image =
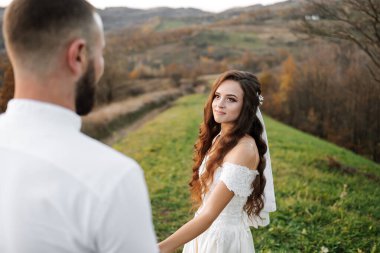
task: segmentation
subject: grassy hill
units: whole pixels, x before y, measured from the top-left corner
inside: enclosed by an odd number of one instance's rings
[[[379,252],[380,248],[379,236],[380,232],[380,166],[351,152],[265,117],[271,151],[278,210],[271,217],[272,223],[267,227],[252,231],[257,252]],[[139,130],[119,141],[114,147],[137,160],[144,169],[151,199],[156,232],[161,241],[194,216],[190,211],[189,197],[187,184],[191,176],[192,150],[198,131],[198,126],[202,118],[203,104],[206,98],[204,95],[192,95],[179,99],[173,107],[158,116]]]

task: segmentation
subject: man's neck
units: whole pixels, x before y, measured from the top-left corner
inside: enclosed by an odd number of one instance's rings
[[[50,103],[58,105],[66,108],[70,110],[75,111],[75,96],[74,92],[70,90],[69,84],[62,84],[60,80],[50,78],[46,80],[42,81],[30,76],[29,77],[15,76],[15,98],[24,99],[30,99]]]

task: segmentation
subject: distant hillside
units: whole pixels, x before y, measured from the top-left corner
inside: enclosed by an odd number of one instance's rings
[[[99,85],[99,97],[103,97],[100,103],[114,102],[115,97],[120,98],[119,94],[134,94],[142,92],[140,88],[135,88],[131,80],[143,78],[171,78],[176,85],[180,85],[179,79],[187,78],[190,83],[194,82],[197,76],[223,72],[226,68],[249,69],[256,71],[264,66],[271,68],[282,62],[284,54],[276,50],[299,50],[299,39],[291,32],[289,23],[297,18],[298,6],[304,0],[291,0],[286,2],[265,6],[261,5],[233,8],[220,13],[213,13],[191,8],[169,8],[163,7],[144,10],[124,7],[115,7],[98,10],[102,17],[106,33],[107,46],[105,51],[106,65],[105,73]],[[0,50],[4,48],[1,36],[0,41]],[[5,8],[0,8],[1,19]]]
[[[163,7],[148,9],[133,9],[125,7],[117,7],[107,8],[103,10],[98,10],[103,19],[105,28],[106,31],[117,30],[143,24],[144,22],[148,22],[155,18],[159,18],[162,20],[168,20],[188,23],[186,25],[211,23],[219,20],[235,18],[247,13],[255,12],[262,9],[268,11],[281,11],[282,9],[295,8],[299,7],[306,0],[291,0],[265,6],[259,4],[248,6],[232,8],[219,13],[206,12],[195,8],[173,8]]]
[[[231,8],[222,12],[217,14],[218,18],[229,18],[234,16],[238,16],[243,13],[257,10],[264,7],[264,6],[260,4],[256,4],[256,5],[241,7],[239,7]]]
[[[115,7],[100,9],[98,11],[103,20],[105,32],[115,31],[127,28],[139,26],[150,22],[158,20],[161,22],[168,22],[171,24],[176,23],[176,24],[180,23],[181,27],[189,25],[210,24],[217,21],[236,18],[244,14],[256,11],[261,9],[272,10],[291,6],[293,8],[297,6],[305,0],[290,0],[272,5],[264,6],[259,4],[250,6],[233,8],[227,10],[219,13],[206,12],[195,8],[173,8],[163,7],[147,9],[137,9],[125,7]],[[2,21],[4,12],[4,8],[0,8],[0,13],[1,25],[0,29],[1,33],[0,38],[0,49],[4,49],[2,35]]]
[[[219,13],[206,12],[195,8],[173,8],[163,7],[148,9],[133,9],[125,7],[117,7],[107,8],[99,11],[105,23],[106,30],[114,30],[115,29],[137,25],[148,20],[156,17],[174,19],[187,19],[191,18],[201,20],[213,21],[223,19],[236,17],[245,13],[253,12],[262,9],[279,11],[285,8],[286,9],[290,7],[295,8],[299,7],[306,0],[290,0],[282,2],[265,6],[261,4],[257,4],[249,6],[243,6],[231,8]]]
[[[198,9],[192,8],[170,8],[164,7],[148,9],[144,10],[140,9],[134,9],[123,7],[114,7],[110,8],[107,8],[103,10],[98,10],[103,20],[105,29],[107,31],[112,30],[116,30],[133,26],[141,24],[149,20],[157,17],[172,18],[201,18],[208,17],[214,14],[202,11]]]

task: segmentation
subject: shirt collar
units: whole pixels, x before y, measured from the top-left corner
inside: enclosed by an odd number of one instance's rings
[[[6,113],[5,112],[5,116],[19,119],[28,121],[39,122],[46,124],[53,125],[61,127],[66,127],[73,128],[79,131],[81,127],[81,118],[77,114],[70,110],[58,105],[35,100],[29,99],[13,99],[8,102]]]

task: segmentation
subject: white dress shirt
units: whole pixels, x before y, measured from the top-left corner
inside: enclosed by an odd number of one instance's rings
[[[60,106],[26,99],[10,100],[6,113],[0,115],[0,253],[75,253],[94,252],[105,253],[143,253],[158,252],[152,221],[149,199],[142,170],[135,161],[88,137],[80,132],[81,120],[75,113]]]

